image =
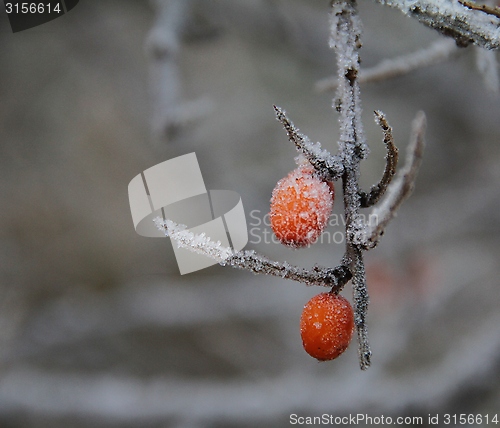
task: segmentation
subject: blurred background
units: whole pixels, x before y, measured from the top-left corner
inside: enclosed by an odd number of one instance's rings
[[[319,364],[302,350],[298,321],[305,301],[322,290],[297,283],[216,266],[181,277],[169,239],[143,238],[134,232],[126,189],[131,179],[148,167],[186,153],[196,152],[207,188],[232,190],[241,194],[250,234],[247,248],[304,267],[337,265],[344,252],[341,189],[339,185],[332,223],[318,245],[294,251],[273,242],[266,217],[271,192],[276,182],[294,168],[295,151],[274,115],[273,103],[283,107],[302,132],[335,153],[338,133],[337,113],[331,108],[333,93],[315,91],[316,81],[336,74],[334,53],[328,47],[328,2],[324,0],[179,1],[83,0],[69,13],[47,24],[14,34],[3,11],[0,20],[0,428],[91,427],[285,427],[296,416],[349,415],[423,417],[407,426],[429,426],[429,414],[444,424],[444,413],[484,415],[480,427],[500,411],[500,246],[500,98],[485,84],[476,66],[478,48],[462,49],[450,60],[395,79],[362,87],[365,129],[372,154],[363,162],[361,182],[366,190],[382,176],[385,154],[380,130],[373,121],[373,109],[383,110],[392,126],[403,160],[412,119],[419,109],[428,117],[427,148],[415,191],[388,228],[378,248],[366,254],[370,306],[368,318],[373,355],[371,369],[360,372],[355,342],[338,360]],[[425,47],[442,37],[392,9],[363,0],[358,5],[364,25],[362,68]],[[350,283],[342,294],[351,298]]]

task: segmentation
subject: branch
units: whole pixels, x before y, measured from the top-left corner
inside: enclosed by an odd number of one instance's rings
[[[222,246],[221,241],[213,241],[203,233],[199,234],[195,234],[189,231],[185,225],[176,223],[170,220],[164,220],[157,216],[154,221],[158,229],[164,232],[166,236],[174,240],[180,248],[187,249],[197,254],[203,255],[212,259],[223,265],[228,258],[234,254],[234,251],[230,248]]]
[[[339,179],[343,172],[343,166],[341,161],[337,156],[333,156],[326,150],[322,149],[320,143],[312,143],[308,137],[301,133],[287,117],[285,111],[277,106],[273,106],[277,116],[277,120],[281,122],[287,133],[289,140],[294,143],[298,151],[303,154],[315,169],[319,176],[326,181],[333,181]]]
[[[261,273],[268,275],[277,276],[285,279],[289,279],[311,285],[315,285],[329,287],[333,287],[333,291],[338,293],[347,282],[353,277],[347,266],[341,265],[335,268],[323,268],[316,266],[309,270],[291,265],[286,262],[283,263],[271,260],[253,251],[240,251],[226,260],[226,264],[236,268],[248,270],[256,274]]]
[[[156,12],[155,22],[148,35],[145,46],[150,62],[150,94],[152,101],[151,123],[154,135],[158,139],[170,140],[180,130],[189,124],[193,124],[208,113],[212,107],[210,100],[203,98],[192,101],[186,101],[183,95],[181,73],[179,67],[179,54],[182,42],[181,37],[191,12],[191,0],[150,0]]]
[[[392,132],[392,129],[389,125],[383,113],[379,111],[375,111],[375,120],[381,127],[384,133],[384,140],[387,150],[385,171],[380,181],[370,189],[370,193],[368,194],[362,191],[360,193],[360,203],[362,208],[366,208],[376,204],[385,193],[395,174],[398,161],[398,150],[394,143]]]
[[[360,90],[357,78],[359,71],[359,57],[358,50],[361,46],[361,22],[357,12],[355,0],[333,0],[330,15],[330,46],[336,51],[338,76],[338,85],[335,103],[340,114],[339,119],[340,128],[339,147],[339,154],[344,164],[344,172],[342,176],[345,215],[346,219],[346,252],[344,258],[347,262],[352,275],[355,322],[358,338],[358,354],[360,367],[363,371],[369,367],[371,356],[366,321],[369,297],[366,285],[366,279],[363,256],[360,247],[355,244],[354,240],[364,226],[359,214],[360,204],[359,186],[358,179],[360,171],[360,161],[367,155],[367,150],[361,118],[361,110]]]
[[[229,266],[250,271],[256,274],[261,273],[301,282],[310,285],[332,287],[334,292],[338,293],[342,288],[352,277],[351,273],[347,267],[343,265],[333,268],[323,268],[316,266],[309,270],[291,265],[286,262],[279,262],[271,260],[253,251],[243,251],[235,252],[230,248],[222,246],[220,241],[215,242],[203,234],[195,234],[186,229],[185,225],[178,224],[170,220],[164,220],[158,217],[154,219],[156,226],[175,242],[180,247],[210,258],[216,261],[223,266]]]
[[[399,9],[400,11],[409,16],[447,36],[452,37],[456,42],[458,46],[464,47],[472,43],[487,49],[500,49],[500,33],[498,29],[499,22],[497,18],[487,14],[479,14],[462,5],[458,1],[442,0],[374,0],[378,3]]]
[[[377,243],[385,228],[389,222],[396,214],[396,212],[404,201],[410,196],[414,188],[416,178],[421,162],[425,144],[424,139],[426,124],[425,113],[419,112],[413,122],[411,140],[408,149],[407,159],[404,167],[396,179],[389,188],[385,198],[378,207],[374,208],[369,217],[371,220],[367,226],[365,242],[361,243],[367,248],[373,248]]]
[[[470,9],[475,10],[481,11],[487,14],[495,16],[500,19],[500,7],[494,6],[484,5],[486,4],[479,5],[473,2],[466,0],[458,0],[460,4]]]
[[[409,73],[414,70],[432,65],[446,60],[459,52],[456,43],[448,39],[443,40],[439,39],[427,47],[408,54],[391,59],[385,59],[373,67],[360,70],[358,80],[359,84],[376,82],[404,75]],[[331,77],[318,81],[315,86],[317,91],[323,92],[337,89],[337,77]]]

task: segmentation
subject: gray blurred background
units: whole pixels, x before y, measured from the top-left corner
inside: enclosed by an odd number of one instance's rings
[[[144,238],[135,233],[128,204],[127,185],[142,170],[182,154],[196,152],[207,188],[234,190],[241,195],[251,233],[248,248],[304,267],[337,265],[343,253],[342,224],[330,225],[324,241],[308,249],[293,251],[271,241],[270,228],[262,224],[275,182],[294,168],[295,152],[274,115],[272,104],[283,106],[300,130],[335,153],[338,133],[337,114],[331,107],[333,94],[314,91],[316,81],[335,74],[335,56],[328,46],[328,4],[327,0],[169,1],[167,17],[159,2],[83,0],[69,14],[41,26],[12,35],[5,13],[0,18],[0,428],[113,427],[289,427],[291,416],[350,415],[423,417],[407,426],[429,426],[428,417],[438,414],[441,427],[446,413],[484,415],[481,425],[500,412],[500,248],[500,97],[487,89],[475,65],[476,48],[468,47],[451,60],[387,82],[362,86],[364,121],[371,153],[363,165],[361,183],[366,189],[380,178],[384,165],[382,135],[371,117],[376,108],[387,114],[403,159],[413,117],[420,108],[428,115],[427,148],[415,192],[388,228],[379,246],[366,255],[370,296],[369,323],[373,353],[372,366],[366,373],[359,370],[355,342],[336,362],[318,363],[303,352],[298,325],[302,307],[320,288],[216,266],[181,277],[169,240]],[[391,10],[365,0],[358,5],[364,24],[362,67],[424,47],[442,36]],[[338,184],[334,220],[342,217],[341,188]],[[350,299],[350,283],[343,292]]]

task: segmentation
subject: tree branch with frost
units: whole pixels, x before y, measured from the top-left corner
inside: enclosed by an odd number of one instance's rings
[[[330,47],[335,50],[337,59],[337,91],[334,104],[339,114],[340,134],[338,144],[338,154],[333,156],[318,143],[313,143],[295,127],[280,107],[274,106],[277,117],[286,131],[288,138],[315,169],[322,179],[329,181],[342,179],[344,205],[346,250],[340,265],[334,268],[314,267],[308,270],[282,262],[273,261],[253,251],[235,251],[211,240],[205,234],[194,234],[185,227],[169,220],[155,219],[157,226],[181,247],[213,259],[222,265],[298,281],[306,284],[331,287],[333,292],[338,293],[348,281],[352,279],[354,307],[354,322],[358,337],[358,352],[360,368],[364,370],[370,366],[371,352],[368,339],[367,314],[369,301],[363,252],[374,247],[385,226],[394,216],[396,211],[412,190],[422,155],[425,118],[421,112],[415,121],[410,156],[399,177],[394,181],[398,159],[398,151],[394,143],[392,130],[383,113],[375,110],[375,120],[382,129],[387,150],[385,170],[380,181],[372,187],[368,193],[362,191],[359,184],[360,162],[366,157],[368,152],[361,117],[362,113],[359,78],[361,22],[357,11],[356,0],[332,0],[330,15]],[[359,209],[375,205],[385,195],[384,199],[369,218],[382,219],[376,224],[366,224]]]
[[[274,109],[276,113],[277,119],[283,126],[287,133],[289,140],[294,143],[299,153],[302,153],[315,169],[319,176],[326,181],[333,181],[339,179],[343,172],[343,165],[339,157],[331,155],[327,150],[322,149],[320,142],[312,143],[308,137],[303,134],[299,133],[299,131],[289,119],[286,115],[285,111],[274,104]]]
[[[393,219],[402,203],[410,196],[413,191],[417,175],[421,162],[425,145],[424,138],[426,123],[425,113],[419,112],[413,122],[411,139],[408,148],[406,163],[396,179],[389,188],[385,199],[376,207],[372,211],[369,217],[371,219],[366,230],[366,238],[362,244],[365,248],[373,248],[377,243],[389,221]]]
[[[478,13],[478,11],[472,10],[457,1],[445,0],[374,0],[379,3],[398,9],[404,14],[417,20],[421,23],[436,30],[446,36],[452,37],[456,41],[457,45],[463,47],[472,43],[481,47],[488,49],[500,49],[500,43],[499,18],[485,13]]]
[[[369,193],[362,191],[360,193],[360,203],[362,208],[366,208],[376,204],[385,193],[395,174],[398,161],[398,150],[394,143],[394,141],[391,128],[386,119],[384,114],[380,111],[375,111],[375,120],[382,129],[384,134],[384,140],[387,150],[385,170],[381,179],[376,185],[372,186]]]
[[[443,40],[439,39],[428,46],[411,53],[390,59],[385,59],[375,66],[368,68],[361,68],[359,73],[358,80],[360,84],[376,82],[393,78],[405,75],[415,70],[445,61],[460,51],[452,40],[446,39]],[[317,82],[315,86],[317,91],[324,92],[337,89],[337,76],[323,79]]]
[[[292,280],[310,285],[315,285],[333,288],[333,292],[338,292],[352,277],[351,273],[345,265],[341,265],[334,268],[327,268],[316,266],[310,269],[306,269],[294,266],[286,262],[278,262],[270,259],[253,251],[242,251],[236,252],[231,248],[223,246],[220,241],[213,241],[203,233],[195,234],[189,231],[186,226],[175,222],[157,217],[154,221],[158,229],[164,232],[166,236],[174,240],[179,247],[210,258],[222,265],[247,270],[256,274],[264,274]]]
[[[151,0],[152,5],[156,12],[156,20],[148,35],[145,46],[150,62],[150,71],[152,107],[152,129],[156,138],[169,140],[181,128],[205,115],[211,108],[210,102],[206,99],[200,99],[192,101],[185,101],[183,96],[182,85],[179,67],[179,53],[182,35],[190,12],[191,0]]]
[[[168,219],[164,220],[157,216],[154,221],[158,229],[165,233],[166,236],[174,240],[180,248],[187,249],[197,254],[203,255],[212,259],[223,265],[227,259],[235,253],[231,248],[223,246],[220,241],[212,241],[205,233],[195,234],[189,231],[185,225],[174,222]]]
[[[347,282],[352,278],[352,274],[345,265],[340,265],[334,268],[326,268],[315,266],[309,270],[291,265],[286,262],[279,262],[271,260],[253,251],[240,251],[227,259],[226,264],[236,268],[248,270],[256,274],[261,273],[265,274],[293,280],[304,283],[308,285],[315,285],[329,287],[333,289],[333,291],[338,293]]]
[[[484,4],[478,4],[474,2],[466,0],[458,0],[462,5],[470,9],[484,12],[485,13],[500,18],[500,7],[496,6],[492,6]]]
[[[358,14],[355,0],[333,0],[331,4],[330,21],[330,47],[334,49],[337,59],[338,80],[336,105],[339,112],[340,135],[338,144],[339,148],[339,153],[344,165],[344,171],[342,178],[344,205],[346,220],[346,252],[344,257],[353,276],[352,280],[355,320],[355,324],[358,337],[358,352],[360,367],[363,371],[369,367],[371,357],[366,320],[369,299],[368,294],[363,256],[361,248],[354,243],[355,238],[364,227],[360,214],[360,191],[358,179],[360,172],[360,161],[366,157],[367,150],[361,118],[361,111],[360,88],[357,79],[359,72],[359,55],[358,51],[361,46],[361,22]]]

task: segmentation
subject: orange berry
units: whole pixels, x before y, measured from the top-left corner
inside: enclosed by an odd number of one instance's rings
[[[315,242],[327,225],[333,206],[333,184],[328,184],[318,178],[311,167],[302,166],[289,173],[289,175],[279,181],[273,191],[271,201],[270,217],[272,230],[281,243],[295,248],[307,246]]]
[[[354,313],[351,304],[343,297],[330,292],[326,292],[315,296],[307,302],[302,313],[300,323],[301,337],[303,342],[303,346],[306,352],[313,357],[321,361],[325,361],[335,359],[346,350],[352,338],[354,327]]]

